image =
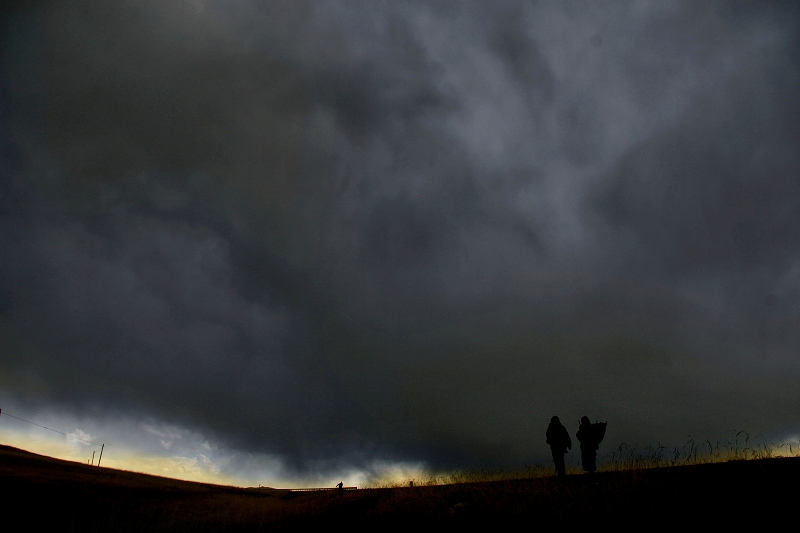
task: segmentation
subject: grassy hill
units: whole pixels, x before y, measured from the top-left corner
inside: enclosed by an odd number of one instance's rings
[[[191,482],[98,467],[51,458],[0,445],[0,490],[4,523],[16,516],[25,523],[58,531],[270,531],[306,526],[396,529],[429,529],[452,526],[460,529],[526,523],[537,527],[561,522],[573,526],[585,521],[651,528],[669,523],[692,525],[698,520],[730,523],[750,518],[770,520],[793,515],[799,499],[800,458],[780,458],[602,473],[593,476],[577,475],[563,479],[547,478],[468,483],[439,486],[367,489],[353,491],[299,492],[248,489]]]

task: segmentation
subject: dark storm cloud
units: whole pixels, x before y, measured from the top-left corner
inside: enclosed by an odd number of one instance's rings
[[[542,433],[550,416],[609,418],[611,441],[678,442],[688,434],[723,439],[734,426],[781,437],[796,428],[800,302],[798,100],[797,12],[783,4],[743,7],[737,3],[523,3],[475,4],[291,2],[83,2],[31,4],[11,18],[3,47],[3,88],[2,279],[2,388],[25,402],[148,413],[202,429],[244,449],[279,454],[294,466],[366,462],[372,458],[427,460],[442,465],[529,461],[543,454]]]
[[[603,186],[594,207],[604,214],[615,229],[626,227],[635,232],[642,246],[650,249],[643,255],[668,271],[686,275],[703,267],[736,271],[787,266],[799,244],[798,167],[796,148],[800,139],[793,117],[799,110],[796,95],[789,87],[798,85],[796,75],[788,64],[767,64],[751,65],[752,70],[730,80],[727,101],[722,105],[708,101],[698,103],[690,118],[674,130],[665,133],[629,154]],[[768,99],[761,95],[763,81],[779,73],[784,80],[775,80]]]

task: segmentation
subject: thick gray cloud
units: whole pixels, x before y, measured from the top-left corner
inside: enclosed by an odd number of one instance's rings
[[[131,1],[112,3],[88,1],[21,4],[6,17],[2,58],[3,168],[0,210],[3,393],[31,405],[146,414],[211,432],[241,449],[277,454],[296,467],[381,459],[421,460],[440,465],[518,464],[544,457],[543,431],[550,416],[608,418],[610,442],[680,442],[689,434],[714,440],[740,427],[778,439],[797,430],[800,332],[800,170],[798,12],[791,4],[720,2],[537,3],[533,2],[465,3]]]

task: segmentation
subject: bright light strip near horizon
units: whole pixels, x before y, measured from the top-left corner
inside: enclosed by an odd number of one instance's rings
[[[135,421],[128,419],[112,423],[101,423],[52,412],[40,412],[32,415],[21,410],[17,412],[4,409],[0,416],[0,443],[50,457],[87,464],[91,463],[94,454],[94,465],[100,458],[100,447],[86,441],[105,444],[101,466],[111,468],[192,481],[244,487],[267,486],[279,488],[332,487],[341,480],[345,485],[362,487],[379,483],[390,483],[419,476],[424,470],[423,465],[388,462],[376,462],[369,471],[345,468],[322,475],[293,476],[285,468],[280,458],[266,454],[255,454],[227,448],[210,440],[201,434],[178,426],[161,423]],[[12,415],[55,430],[51,431],[5,415]],[[68,433],[82,440],[63,435],[56,432]]]
[[[266,454],[256,454],[226,448],[197,432],[169,424],[127,419],[107,423],[77,418],[54,412],[27,413],[23,410],[12,411],[4,409],[0,415],[0,444],[51,457],[85,464],[98,462],[100,447],[92,443],[105,443],[102,459],[103,467],[191,481],[243,487],[268,486],[278,488],[332,487],[341,480],[345,485],[361,487],[406,485],[408,481],[423,482],[434,475],[423,462],[374,461],[367,468],[361,470],[350,467],[331,469],[326,464],[318,470],[329,474],[299,476],[289,473],[280,458]],[[800,457],[800,435],[792,434],[773,443],[742,445],[740,451],[748,449],[762,457],[768,449],[772,457]],[[11,417],[23,414],[22,418],[60,432],[69,433],[83,441],[45,429]]]

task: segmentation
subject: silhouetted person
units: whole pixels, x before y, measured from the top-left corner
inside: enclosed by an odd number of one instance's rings
[[[583,469],[590,474],[594,473],[596,469],[596,454],[599,447],[599,440],[596,432],[587,416],[583,416],[576,436],[580,443],[582,463]]]
[[[572,446],[572,442],[567,430],[561,423],[557,416],[553,416],[547,429],[546,434],[546,442],[550,446],[554,462],[557,476],[565,476],[565,466],[564,455]]]
[[[343,482],[339,482],[336,486],[337,489],[342,490],[343,488]]]

